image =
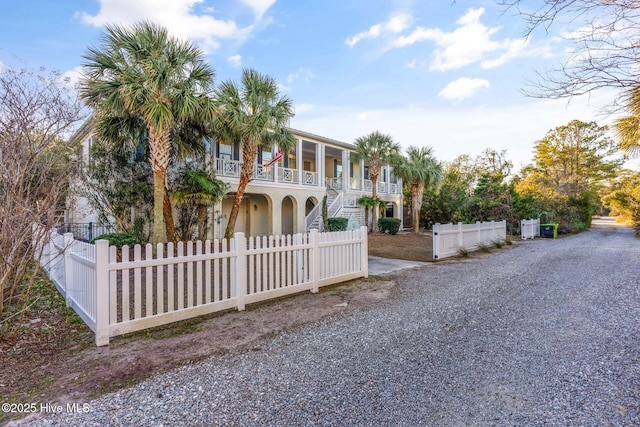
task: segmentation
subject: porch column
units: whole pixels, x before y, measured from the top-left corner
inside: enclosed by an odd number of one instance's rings
[[[360,159],[359,163],[360,165],[360,171],[361,191],[363,191],[364,193],[365,188],[365,184],[364,179],[365,181],[364,168],[364,159]]]
[[[316,142],[315,147],[315,163],[316,165],[315,170],[317,178],[317,186],[322,186],[321,171],[323,162],[322,161],[321,152],[321,148],[322,146]]]
[[[325,187],[326,183],[325,184],[326,168],[326,146],[323,144],[320,145],[321,158],[319,170],[319,186],[324,187]]]
[[[267,215],[270,226],[270,235],[282,235],[282,204],[284,197],[278,197],[276,198],[272,198],[272,202],[270,208],[271,212]]]
[[[386,166],[385,164],[386,174],[386,189],[385,193],[389,194],[390,192],[391,177],[390,174],[390,167],[388,163]]]
[[[210,239],[219,239],[223,237],[223,230],[226,225],[225,218],[223,211],[222,200],[213,205],[213,212],[211,217]]]
[[[298,176],[298,183],[301,184],[303,183],[302,164],[303,164],[302,157],[302,139],[298,139],[298,141],[296,149],[296,164]]]
[[[342,153],[342,191],[345,192],[348,190],[350,182],[349,181],[349,156],[350,152],[347,150],[343,150]]]

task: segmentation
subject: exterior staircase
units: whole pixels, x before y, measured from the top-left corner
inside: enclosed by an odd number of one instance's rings
[[[363,226],[365,222],[364,211],[361,207],[355,208],[345,208],[343,205],[343,194],[338,192],[331,187],[327,187],[327,195],[328,217],[342,217],[349,218],[354,214],[356,221]],[[307,233],[311,229],[315,228],[322,231],[322,203],[318,203],[305,219],[306,229]]]

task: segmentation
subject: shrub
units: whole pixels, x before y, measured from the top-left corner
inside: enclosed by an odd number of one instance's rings
[[[120,249],[122,246],[127,245],[131,247],[138,243],[136,236],[132,234],[122,233],[107,233],[99,236],[90,241],[94,243],[98,240],[108,240],[110,246],[115,246]]]
[[[341,231],[346,231],[348,226],[348,218],[336,217],[332,217],[334,218],[328,218],[328,228],[330,232]]]
[[[401,224],[401,220],[397,218],[390,218],[384,217],[378,219],[378,228],[380,232],[384,232],[388,231],[392,235],[396,235],[399,230]]]

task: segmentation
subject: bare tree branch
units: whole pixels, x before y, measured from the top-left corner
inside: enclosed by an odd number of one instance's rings
[[[7,334],[6,319],[26,307],[34,275],[29,273],[34,259],[39,259],[42,239],[56,224],[63,209],[69,183],[76,171],[74,164],[75,148],[66,141],[81,118],[82,105],[73,92],[64,84],[58,73],[47,73],[43,68],[37,72],[7,68],[0,73],[0,178],[0,333]],[[8,303],[8,310],[2,310],[3,303]]]
[[[640,82],[640,76],[638,67],[640,56],[640,3],[636,0],[540,0],[534,3],[517,0],[501,0],[497,3],[505,8],[505,12],[514,10],[527,21],[526,36],[531,36],[535,29],[543,28],[548,34],[552,25],[562,20],[577,25],[578,29],[570,33],[562,33],[563,37],[572,43],[572,50],[566,59],[557,66],[536,73],[535,79],[529,82],[523,92],[527,96],[552,99],[567,98],[591,93],[596,90],[606,88],[617,89],[619,94],[610,105],[612,112],[626,107],[626,89],[637,87]]]

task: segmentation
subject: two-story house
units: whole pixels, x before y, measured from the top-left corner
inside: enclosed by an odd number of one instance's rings
[[[236,223],[235,230],[250,236],[289,234],[307,231],[320,226],[322,198],[327,195],[330,217],[340,216],[353,219],[364,226],[364,208],[355,202],[363,195],[371,195],[372,186],[366,161],[353,161],[350,154],[356,150],[354,145],[334,140],[294,129],[290,129],[298,144],[277,162],[270,164],[277,147],[259,153],[252,180],[248,184]],[[217,178],[228,184],[227,197],[210,209],[211,223],[209,238],[222,238],[237,189],[242,162],[242,151],[239,144],[228,145],[213,141],[208,146],[208,154],[215,165]],[[400,179],[394,176],[392,168],[386,164],[378,178],[378,197],[387,203],[386,215],[402,219],[402,184]],[[95,222],[96,218],[84,199],[76,198],[69,206],[66,216],[66,222]],[[85,158],[94,137],[87,126],[83,126],[74,137],[82,139]]]

